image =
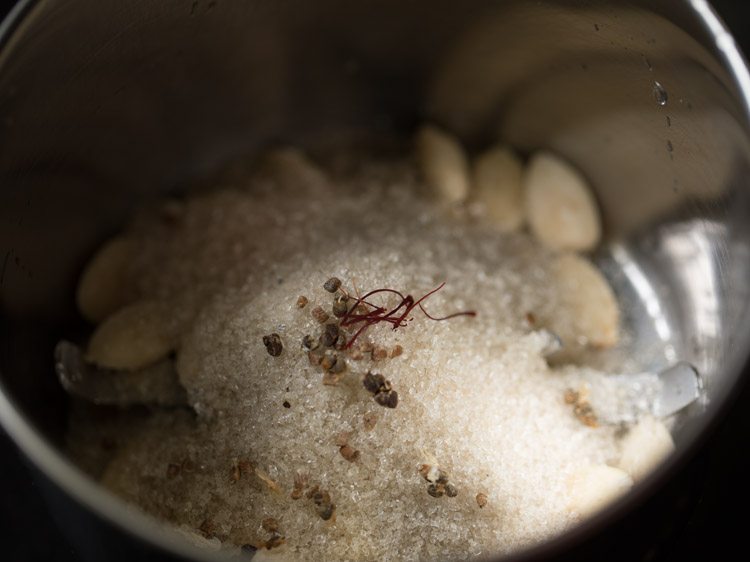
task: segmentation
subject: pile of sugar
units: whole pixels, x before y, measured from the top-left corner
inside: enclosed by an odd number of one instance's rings
[[[127,441],[102,475],[105,486],[152,514],[227,544],[257,544],[268,538],[262,519],[275,518],[287,544],[275,550],[288,559],[341,560],[416,560],[462,558],[511,552],[561,533],[581,518],[569,508],[568,478],[582,466],[616,461],[619,451],[614,427],[585,427],[562,400],[565,389],[602,374],[570,367],[553,372],[542,355],[548,339],[530,324],[529,313],[541,318],[554,314],[558,296],[548,268],[551,255],[525,234],[502,235],[465,212],[438,208],[420,196],[421,187],[408,163],[367,162],[353,172],[334,175],[304,174],[294,182],[261,175],[195,196],[139,218],[131,230],[144,251],[132,270],[139,296],[170,301],[183,335],[175,364],[195,412],[163,411],[129,427]],[[418,297],[446,282],[424,305],[433,317],[471,309],[479,314],[435,323],[416,310],[408,326],[394,331],[387,325],[372,326],[361,339],[389,349],[400,344],[403,354],[383,361],[351,360],[339,386],[323,386],[320,367],[312,366],[300,344],[305,335],[319,336],[321,329],[310,313],[317,304],[330,311],[332,296],[321,287],[330,276],[340,277],[349,292],[389,287]],[[336,520],[321,520],[310,498],[289,498],[298,472],[329,493],[336,507]],[[383,408],[362,386],[362,375],[369,370],[385,375],[400,395],[397,409]],[[431,497],[417,468],[423,463],[440,466],[458,490],[457,497]],[[349,444],[361,453],[357,462],[348,462],[339,452],[336,436],[350,431]],[[273,332],[280,334],[284,349],[278,358],[268,355],[261,338]],[[279,488],[274,490],[256,474],[237,468],[247,460]],[[311,301],[303,310],[295,304],[301,294]],[[480,509],[475,496],[486,494],[487,505]],[[363,419],[375,415],[376,425],[368,429]]]

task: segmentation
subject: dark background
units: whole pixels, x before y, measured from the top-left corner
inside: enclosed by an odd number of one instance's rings
[[[673,504],[672,530],[667,536],[645,549],[644,561],[702,560],[720,557],[724,560],[750,560],[747,507],[750,502],[750,386],[746,384],[729,413],[701,451],[684,470],[674,489],[654,501]],[[29,471],[14,445],[0,429],[0,553],[0,559],[10,561],[42,561],[79,562],[79,558],[67,542],[49,515]],[[750,0],[714,0],[713,4],[728,24],[746,53],[750,53]],[[0,16],[4,16],[14,3],[7,0],[0,0]],[[649,517],[648,505],[637,517]],[[653,521],[654,526],[664,526],[664,520]],[[613,552],[611,559],[622,559]]]

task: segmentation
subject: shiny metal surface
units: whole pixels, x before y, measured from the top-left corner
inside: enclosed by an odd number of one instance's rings
[[[100,0],[43,0],[24,3],[4,26],[0,78],[0,419],[34,462],[64,491],[107,520],[167,549],[190,555],[189,548],[100,491],[58,453],[65,421],[65,397],[56,382],[52,363],[54,341],[78,328],[73,309],[73,282],[86,256],[142,202],[206,174],[223,161],[280,140],[306,145],[410,133],[415,124],[428,117],[456,131],[474,150],[499,137],[526,151],[548,147],[574,161],[594,184],[605,215],[607,245],[597,258],[624,300],[631,343],[621,352],[637,359],[643,369],[659,370],[680,359],[696,365],[706,381],[705,398],[682,418],[677,440],[683,457],[716,415],[736,384],[750,349],[748,282],[750,275],[750,152],[747,70],[728,36],[704,0],[622,1],[524,0],[422,1],[164,0],[160,2]],[[602,517],[548,547],[560,549],[600,528],[652,490],[679,462],[679,455],[641,488]]]

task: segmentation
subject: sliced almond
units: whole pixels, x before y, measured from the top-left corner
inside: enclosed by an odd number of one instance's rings
[[[438,200],[450,204],[462,202],[467,198],[470,184],[468,159],[459,141],[453,136],[431,125],[425,125],[418,132],[416,138],[416,150],[420,168],[423,178]]]
[[[524,180],[526,211],[532,232],[539,241],[552,249],[561,250],[586,251],[594,248],[599,244],[601,237],[601,219],[599,210],[590,187],[581,174],[568,163],[556,156],[545,152],[535,154],[529,164]]]
[[[170,310],[165,304],[153,301],[141,301],[124,308],[108,318],[104,323],[99,326],[90,339],[86,356],[87,360],[101,367],[122,370],[136,370],[150,365],[167,356],[176,346],[176,338],[169,324]]]
[[[558,292],[560,306],[547,321],[548,327],[561,338],[565,346],[580,344],[596,347],[610,347],[616,345],[619,339],[620,310],[613,291],[604,276],[585,258],[572,254],[564,254],[555,259],[552,269]]]
[[[89,262],[83,272],[78,284],[76,297],[78,309],[85,318],[91,322],[97,324],[122,307],[126,302],[128,285],[127,272],[136,250],[134,241],[125,237],[116,237],[104,243]]]
[[[521,160],[510,148],[503,146],[496,146],[481,154],[474,163],[473,174],[475,192],[474,197],[481,204],[487,216],[501,231],[510,232],[520,229],[525,221],[525,211],[523,193],[523,166]]]
[[[670,433],[662,422],[650,416],[645,416],[628,433],[624,438],[622,444],[622,449],[619,467],[625,471],[636,481],[643,479],[669,456],[676,449]]]
[[[569,490],[570,498],[568,506],[570,510],[586,517],[593,515],[626,493],[632,488],[633,482],[629,475],[620,469],[604,465],[590,465],[581,468],[572,476],[569,482]]]

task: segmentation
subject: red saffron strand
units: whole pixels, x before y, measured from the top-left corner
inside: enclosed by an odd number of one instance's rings
[[[444,317],[437,318],[432,316],[423,308],[420,303],[419,307],[426,317],[434,321],[443,321],[452,319],[458,317],[463,316],[474,317],[477,315],[476,311],[467,311],[455,313],[449,315]]]
[[[459,312],[440,318],[434,317],[425,310],[422,303],[445,286],[443,283],[417,300],[410,295],[405,296],[399,291],[388,288],[376,289],[356,298],[354,303],[340,321],[342,327],[354,326],[360,323],[362,324],[347,344],[346,349],[351,348],[360,335],[371,326],[383,322],[391,323],[393,331],[405,325],[414,318],[408,316],[417,306],[426,317],[434,321],[443,321],[462,316],[474,317],[478,314],[474,311]],[[383,293],[393,294],[401,299],[397,306],[389,310],[381,306],[377,306],[366,300],[375,295]],[[361,304],[372,309],[365,313],[354,313]]]

